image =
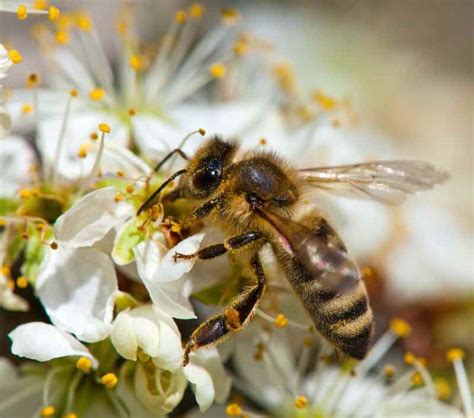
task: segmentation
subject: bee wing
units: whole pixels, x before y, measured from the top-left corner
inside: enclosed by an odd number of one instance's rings
[[[432,188],[435,185],[444,182],[448,177],[447,173],[436,169],[433,165],[420,161],[402,161],[376,161],[351,165],[346,165],[330,167],[320,167],[304,169],[299,171],[301,178],[308,184],[314,187],[346,196],[377,200],[377,201],[388,204],[398,204],[404,201],[407,194],[412,194],[418,191]]]
[[[299,261],[308,272],[320,285],[322,289],[332,296],[342,293],[352,288],[356,285],[360,278],[360,273],[356,263],[347,253],[328,244],[319,233],[301,224],[267,210],[262,210],[262,216],[270,223],[277,233],[281,244],[284,249]]]

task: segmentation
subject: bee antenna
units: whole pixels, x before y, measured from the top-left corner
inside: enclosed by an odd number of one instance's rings
[[[141,206],[138,210],[137,212],[137,216],[138,216],[145,210],[146,210],[151,207],[156,203],[158,195],[160,194],[162,190],[166,187],[177,177],[185,173],[186,173],[187,170],[183,169],[176,172],[172,175],[158,187],[158,189],[153,192],[150,196]]]

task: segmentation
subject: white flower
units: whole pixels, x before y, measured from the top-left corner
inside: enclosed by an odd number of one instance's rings
[[[140,277],[147,289],[153,302],[162,310],[174,317],[184,319],[195,317],[193,309],[188,299],[191,292],[191,283],[185,279],[181,279],[184,274],[190,271],[197,259],[182,260],[174,261],[173,257],[176,252],[186,254],[190,254],[197,251],[205,234],[200,233],[192,236],[182,241],[169,250],[161,243],[156,240],[142,242],[134,248],[134,252]]]
[[[115,269],[111,259],[105,254],[93,248],[70,249],[61,245],[55,250],[49,249],[37,275],[36,290],[37,294],[52,322],[61,329],[75,334],[81,341],[92,342],[103,340],[110,332],[115,298],[118,291]]]
[[[11,128],[11,119],[9,113],[2,107],[3,99],[3,87],[0,83],[0,139],[2,139]],[[6,77],[8,71],[13,64],[9,57],[8,52],[0,42],[0,80]]]

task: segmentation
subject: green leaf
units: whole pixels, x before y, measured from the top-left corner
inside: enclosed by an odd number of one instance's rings
[[[17,202],[13,199],[8,198],[4,197],[0,197],[0,216],[8,215],[13,213],[16,211],[17,207]]]
[[[59,198],[46,196],[40,196],[38,197],[32,197],[25,199],[23,203],[19,209],[20,213],[24,216],[31,216],[45,219],[49,223],[53,224],[58,217],[63,213],[64,209],[64,203]]]
[[[241,284],[239,278],[231,278],[233,279],[224,280],[216,283],[210,286],[192,294],[192,297],[201,302],[207,305],[212,305],[214,306],[226,304],[234,297],[238,294],[241,288]]]
[[[112,255],[113,260],[119,265],[125,265],[134,261],[133,247],[146,238],[138,229],[138,221],[134,218],[127,222],[119,232],[115,239]]]

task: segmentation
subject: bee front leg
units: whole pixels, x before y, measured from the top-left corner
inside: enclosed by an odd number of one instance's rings
[[[234,298],[223,312],[210,318],[199,326],[192,334],[185,346],[183,357],[183,366],[187,365],[189,361],[189,354],[199,348],[213,346],[222,342],[230,335],[243,329],[253,317],[257,306],[262,297],[266,287],[266,279],[257,253],[252,259],[251,263],[257,279],[257,283],[250,288]]]
[[[202,249],[195,253],[189,254],[183,254],[176,252],[173,257],[175,262],[179,259],[190,259],[196,257],[203,260],[214,258],[223,254],[230,250],[234,250],[242,248],[258,240],[263,239],[263,235],[257,231],[249,231],[249,232],[231,237],[225,240],[224,243],[217,244],[202,248]]]

